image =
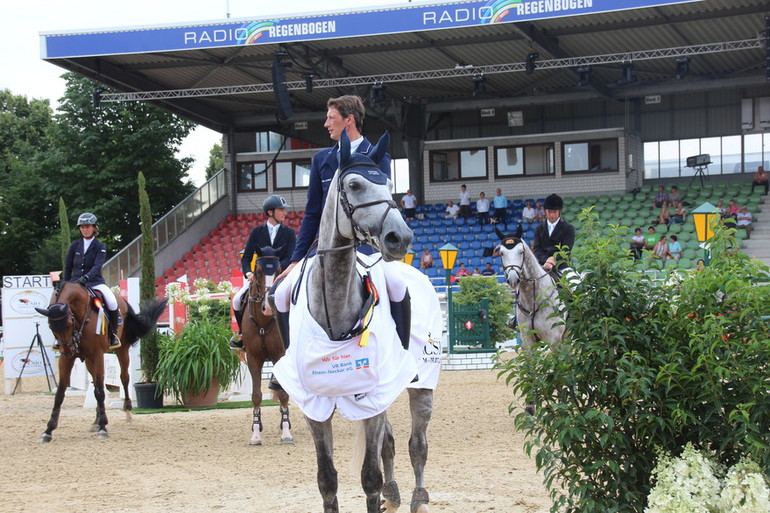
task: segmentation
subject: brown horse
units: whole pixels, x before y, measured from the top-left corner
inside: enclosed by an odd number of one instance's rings
[[[105,410],[104,371],[104,354],[108,352],[109,342],[109,331],[106,325],[107,318],[101,306],[102,300],[88,287],[72,282],[62,282],[52,294],[51,303],[47,309],[35,308],[38,312],[49,318],[49,326],[61,349],[58,365],[59,369],[59,379],[53,409],[45,431],[41,437],[40,442],[51,442],[52,431],[57,428],[60,411],[66,390],[70,383],[71,372],[77,357],[83,361],[93,380],[95,397],[97,402],[96,417],[92,430],[96,432],[95,438],[108,438],[106,427],[108,421]],[[166,304],[166,300],[154,301],[145,306],[141,314],[136,314],[123,298],[118,296],[118,305],[124,321],[117,332],[122,344],[116,351],[121,370],[121,376],[124,392],[123,410],[130,416],[132,405],[129,393],[129,348],[140,338],[148,334],[154,327]]]
[[[269,246],[260,249],[251,282],[248,291],[248,306],[243,319],[242,331],[244,347],[247,357],[247,363],[252,380],[253,421],[250,445],[262,445],[261,432],[263,428],[261,420],[261,408],[262,396],[261,387],[263,363],[269,359],[275,364],[286,352],[272,312],[266,313],[268,292],[274,280],[280,273],[280,264],[275,250]],[[274,390],[275,394],[280,402],[281,422],[281,443],[293,443],[293,438],[290,431],[291,425],[289,418],[288,395],[284,390]]]

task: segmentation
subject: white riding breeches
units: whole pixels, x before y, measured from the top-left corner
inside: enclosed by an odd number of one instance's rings
[[[100,291],[103,295],[107,309],[113,311],[117,309],[118,305],[116,297],[111,289],[105,284],[100,284],[92,287],[92,289]]]
[[[240,289],[236,293],[233,297],[232,302],[233,309],[239,311],[241,310],[241,299],[245,291],[249,288],[250,282],[248,279],[244,278],[244,283]]]

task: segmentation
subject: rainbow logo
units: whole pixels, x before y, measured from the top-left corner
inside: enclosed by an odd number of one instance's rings
[[[270,21],[252,22],[237,30],[238,37],[237,40],[237,44],[246,45],[254,44],[259,38],[263,36],[265,32],[269,30],[281,21],[278,20],[274,21]]]
[[[503,22],[515,7],[516,4],[521,4],[523,0],[493,0],[488,3],[486,7],[487,11],[490,15],[486,17],[486,12],[482,23],[489,24]]]

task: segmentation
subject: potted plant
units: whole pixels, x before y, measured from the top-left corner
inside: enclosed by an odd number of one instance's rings
[[[209,316],[203,316],[188,322],[179,333],[173,333],[163,337],[160,345],[156,377],[159,385],[165,393],[173,394],[177,400],[188,406],[212,406],[216,404],[219,391],[240,377],[240,359],[237,353],[229,348],[228,341],[231,331],[226,319]]]
[[[137,400],[137,405],[139,408],[156,409],[163,407],[163,397],[162,388],[158,386],[156,375],[157,371],[159,352],[159,346],[162,336],[157,330],[153,330],[150,334],[140,340],[140,367],[142,374],[142,381],[134,384]]]

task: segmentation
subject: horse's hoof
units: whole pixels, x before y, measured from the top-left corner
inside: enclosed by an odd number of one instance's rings
[[[291,438],[281,438],[280,443],[283,444],[294,444],[294,439],[290,437]]]
[[[250,441],[249,444],[249,446],[262,446],[262,442],[260,441]]]
[[[52,438],[52,435],[45,433],[40,437],[39,442],[42,443],[47,443],[51,442]]]
[[[95,439],[100,440],[109,438],[109,433],[105,430],[99,430],[94,436]]]
[[[423,488],[419,487],[414,489],[412,496],[412,500],[410,506],[410,513],[428,513],[429,493]]]
[[[382,503],[384,507],[381,511],[388,513],[395,513],[401,504],[401,498],[397,483],[394,481],[389,481],[383,485],[382,492],[383,499]]]

